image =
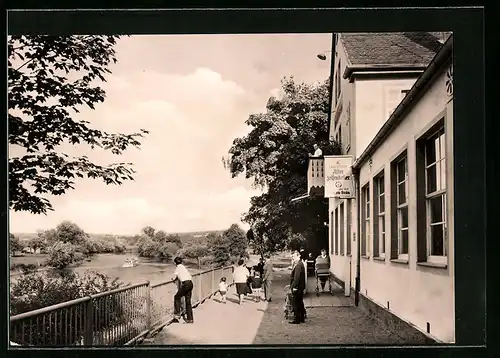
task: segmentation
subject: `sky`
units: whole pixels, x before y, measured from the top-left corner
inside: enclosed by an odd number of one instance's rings
[[[112,132],[131,133],[143,128],[151,132],[142,141],[141,150],[131,148],[119,157],[102,150],[89,151],[88,147],[62,146],[60,151],[73,156],[88,155],[90,159],[100,164],[116,162],[132,162],[136,171],[133,181],[128,181],[120,186],[108,186],[99,180],[84,179],[76,181],[75,189],[62,196],[49,196],[54,210],[46,215],[35,215],[25,212],[10,212],[10,232],[28,233],[53,228],[64,220],[73,221],[87,232],[132,235],[147,225],[169,232],[182,232],[227,229],[233,222],[248,227],[240,221],[242,215],[249,209],[251,197],[259,194],[244,177],[232,178],[222,163],[234,139],[243,136],[252,129],[244,124],[250,114],[264,111],[268,98],[279,93],[280,82],[283,77],[293,75],[297,80],[312,83],[325,80],[329,75],[329,61],[320,61],[316,55],[329,50],[331,46],[331,34],[265,34],[261,35],[159,35],[121,37],[115,48],[118,62],[109,68],[112,72],[101,86],[106,92],[106,99],[93,110],[83,110],[73,118],[90,121],[92,127]],[[19,148],[9,147],[10,156],[16,156]]]

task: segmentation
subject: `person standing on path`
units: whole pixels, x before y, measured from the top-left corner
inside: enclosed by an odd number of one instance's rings
[[[188,270],[182,263],[182,258],[176,257],[174,260],[174,264],[176,265],[176,269],[174,273],[175,277],[173,279],[179,281],[180,285],[177,292],[174,296],[174,322],[179,322],[181,315],[182,298],[183,296],[185,301],[186,319],[186,323],[193,323],[193,312],[191,299],[193,287],[192,277]]]
[[[292,303],[294,315],[294,320],[289,323],[295,324],[305,323],[305,308],[303,300],[304,295],[305,273],[305,268],[300,256],[300,252],[294,252],[292,255],[292,259],[294,264],[291,275],[290,288],[291,289],[293,298]]]
[[[273,265],[271,260],[270,255],[266,255],[265,258],[265,262],[263,268],[263,280],[264,290],[265,300],[269,302],[271,302],[271,285],[273,278]]]
[[[304,248],[301,248],[299,252],[300,257],[305,269],[307,266],[307,259],[306,252]],[[303,294],[306,295],[307,291],[307,286],[308,274],[307,270],[305,270],[304,281],[304,289]]]
[[[264,274],[264,262],[263,257],[260,257],[259,260],[258,264],[255,267],[254,265],[254,270],[259,273],[262,278]]]
[[[234,268],[233,277],[234,282],[236,287],[237,294],[239,299],[239,304],[241,305],[243,300],[243,296],[248,293],[248,287],[247,282],[249,275],[248,269],[244,265],[244,260],[239,258],[238,266]]]

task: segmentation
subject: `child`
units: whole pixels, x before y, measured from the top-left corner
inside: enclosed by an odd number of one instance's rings
[[[226,302],[227,286],[226,281],[226,277],[222,277],[220,280],[219,287],[219,292],[221,296],[221,302],[225,304]]]
[[[261,298],[262,284],[262,279],[260,276],[260,272],[256,271],[255,274],[255,275],[252,281],[252,286],[253,290],[255,293],[255,298],[256,302],[260,302]]]

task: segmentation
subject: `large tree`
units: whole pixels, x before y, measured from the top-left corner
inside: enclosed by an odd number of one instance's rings
[[[248,248],[248,240],[245,231],[237,224],[232,224],[229,229],[223,232],[223,237],[227,240],[230,256],[238,256],[245,255],[246,251]]]
[[[10,36],[8,40],[8,97],[9,145],[21,147],[24,153],[9,158],[9,207],[16,211],[27,211],[37,214],[53,210],[47,195],[61,195],[74,188],[75,177],[101,178],[106,184],[120,184],[126,180],[133,180],[132,163],[113,163],[106,165],[99,165],[90,161],[87,156],[71,157],[57,150],[60,145],[64,143],[88,145],[90,150],[99,147],[118,155],[131,146],[140,147],[139,138],[148,131],[141,129],[132,134],[110,133],[90,127],[89,122],[72,118],[83,105],[92,109],[105,99],[105,91],[98,86],[98,81],[105,81],[105,75],[110,73],[109,64],[117,62],[114,49],[118,36],[95,36],[91,35],[59,36],[31,35],[33,36]]]
[[[312,85],[295,82],[294,77],[282,79],[282,89],[283,95],[279,98],[271,97],[267,103],[265,112],[250,115],[246,123],[253,128],[246,136],[234,140],[225,164],[233,177],[241,175],[253,179],[254,186],[263,189],[263,195],[252,197],[250,210],[243,216],[243,220],[253,226],[254,244],[264,251],[276,251],[287,247],[292,233],[300,233],[309,240],[324,237],[327,233],[324,222],[328,220],[327,200],[323,198],[311,198],[293,203],[291,199],[305,193],[307,189],[307,170],[309,153],[313,152],[313,145],[317,144],[322,148],[325,155],[335,155],[341,152],[339,144],[329,140],[328,125],[329,95],[329,81]]]

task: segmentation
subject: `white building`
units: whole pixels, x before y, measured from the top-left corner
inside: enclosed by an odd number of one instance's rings
[[[331,137],[341,142],[344,154],[352,156],[356,183],[360,194],[351,200],[329,199],[329,212],[331,271],[337,283],[359,289],[360,303],[390,323],[403,327],[417,330],[437,341],[454,342],[453,215],[452,176],[445,173],[453,173],[452,161],[444,159],[452,156],[452,69],[451,64],[452,36],[433,33],[367,33],[361,34],[337,34],[334,41],[332,108],[330,127]],[[319,159],[311,160],[311,166],[318,166]],[[318,185],[317,176],[309,181]],[[356,288],[357,276],[360,284]]]

